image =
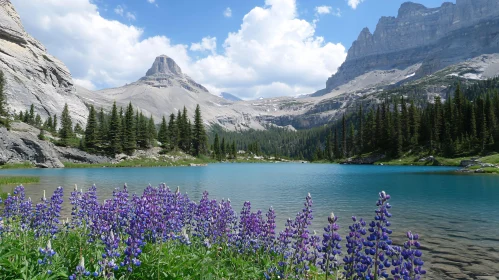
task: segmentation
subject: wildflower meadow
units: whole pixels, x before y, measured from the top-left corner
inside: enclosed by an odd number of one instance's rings
[[[392,243],[390,225],[390,195],[383,192],[379,193],[373,220],[369,221],[354,217],[345,238],[339,234],[338,218],[332,212],[326,221],[317,221],[325,224],[323,234],[314,234],[310,229],[313,219],[313,202],[310,194],[306,196],[303,209],[292,219],[287,220],[281,233],[276,231],[276,214],[272,207],[266,212],[252,210],[250,202],[245,202],[241,211],[237,213],[229,200],[212,200],[205,191],[200,202],[195,202],[178,190],[170,190],[165,184],[158,187],[147,186],[141,195],[129,193],[126,186],[113,192],[112,198],[99,202],[95,185],[85,191],[75,188],[68,196],[72,207],[70,217],[62,217],[61,211],[64,195],[63,187],[57,188],[49,199],[45,195],[37,203],[26,197],[23,186],[18,186],[0,205],[0,279],[252,279],[421,279],[425,274],[418,235],[407,231],[407,242],[397,245]]]

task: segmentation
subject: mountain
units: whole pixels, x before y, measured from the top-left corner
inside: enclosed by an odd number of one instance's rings
[[[243,100],[238,97],[229,93],[225,92],[221,92],[220,96],[226,100],[235,102],[240,101],[241,101]]]
[[[373,34],[368,28],[363,29],[349,50],[346,60],[338,70],[326,83],[326,88],[313,94],[314,97],[332,93],[340,94],[346,91],[359,89],[371,86],[384,86],[418,79],[431,74],[448,66],[468,60],[484,54],[499,53],[499,0],[457,0],[456,4],[446,3],[437,8],[427,8],[423,5],[410,2],[403,3],[399,9],[397,17],[382,17],[379,21]],[[350,86],[345,90],[345,84]]]
[[[121,87],[94,91],[87,90],[77,86],[77,93],[86,103],[94,105],[98,108],[103,107],[108,111],[115,100],[118,106],[126,107],[130,102],[146,115],[152,115],[158,123],[163,116],[167,117],[172,113],[177,114],[178,110],[182,110],[184,106],[192,116],[198,103],[200,105],[205,123],[209,125],[218,124],[230,130],[238,130],[251,128],[264,129],[259,121],[252,116],[259,115],[253,108],[237,104],[212,94],[204,87],[196,82],[183,72],[173,59],[165,55],[161,55],[156,58],[151,67],[142,78],[135,82]]]
[[[6,93],[9,107],[11,112],[17,112],[29,109],[30,105],[34,104],[35,110],[44,118],[51,114],[61,114],[65,103],[67,103],[72,114],[73,120],[82,124],[86,122],[88,111],[83,102],[77,97],[70,72],[64,64],[54,57],[50,55],[42,44],[25,32],[19,16],[9,0],[0,0],[0,70],[4,73],[6,81]]]

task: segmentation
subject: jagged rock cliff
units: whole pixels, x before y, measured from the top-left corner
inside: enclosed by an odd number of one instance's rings
[[[86,122],[88,111],[83,102],[76,96],[72,78],[70,72],[64,64],[48,53],[42,44],[25,32],[19,16],[9,0],[0,0],[0,70],[4,72],[6,81],[6,93],[9,107],[11,112],[25,110],[33,103],[36,111],[44,117],[55,114],[60,115],[66,102],[72,114],[73,120],[82,124]]]
[[[396,69],[401,70],[417,65],[417,71],[401,79],[413,80],[435,72],[447,66],[484,54],[499,53],[499,0],[457,0],[456,4],[450,3],[444,3],[440,8],[427,8],[423,5],[410,2],[402,4],[396,17],[382,17],[377,24],[376,30],[372,34],[367,28],[363,29],[358,38],[349,50],[347,58],[336,74],[327,81],[325,90],[318,91],[315,96],[326,94],[362,75],[371,71]]]
[[[63,162],[90,163],[98,163],[111,162],[110,158],[90,154],[74,148],[59,147],[48,141],[43,141],[38,139],[39,130],[25,123],[12,123],[12,129],[9,131],[1,126],[0,131],[0,166],[9,163],[18,163],[29,162],[38,167],[51,168],[59,168],[64,167]]]

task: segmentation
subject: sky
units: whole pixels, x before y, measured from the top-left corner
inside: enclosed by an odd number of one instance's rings
[[[186,74],[209,89],[211,93],[228,92],[244,99],[254,99],[262,97],[289,96],[312,93],[325,87],[326,80],[333,74],[346,58],[348,49],[364,27],[368,27],[373,33],[380,16],[395,16],[403,0],[145,0],[11,0],[19,14],[27,32],[44,44],[50,53],[65,63],[71,72],[75,83],[91,90],[122,86],[135,81],[142,77],[158,55],[165,54],[173,58]],[[445,1],[439,0],[414,0],[428,7],[438,7]]]

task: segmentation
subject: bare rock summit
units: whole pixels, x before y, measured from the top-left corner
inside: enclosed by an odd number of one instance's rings
[[[88,115],[88,111],[85,105],[76,95],[72,77],[66,66],[56,58],[49,54],[44,46],[25,31],[20,18],[10,0],[0,0],[0,70],[5,74],[6,84],[5,89],[10,112],[17,112],[27,110],[31,104],[35,105],[35,110],[45,119],[48,115],[61,114],[65,103],[67,103],[72,114],[73,121],[84,124]]]

